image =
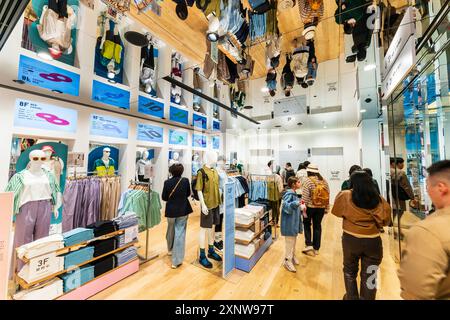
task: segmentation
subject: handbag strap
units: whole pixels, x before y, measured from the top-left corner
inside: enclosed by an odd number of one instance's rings
[[[179,184],[183,178],[181,177],[171,192],[169,196],[169,200],[173,194],[176,190]]]

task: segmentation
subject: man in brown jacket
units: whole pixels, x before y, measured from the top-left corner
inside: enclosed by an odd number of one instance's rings
[[[413,189],[407,177],[405,172],[403,171],[404,167],[404,159],[399,157],[395,158],[390,158],[390,172],[391,178],[392,194],[396,194],[397,190],[395,190],[395,185],[398,184],[399,192],[398,190],[399,198],[402,191],[399,189],[403,189],[404,193],[411,199],[414,199],[414,194]],[[398,205],[397,200],[394,195],[392,200],[393,216],[393,222],[398,214],[399,221],[406,210],[406,201],[404,200],[398,199]]]
[[[398,273],[401,285],[401,296],[405,299],[450,299],[450,160],[444,160],[434,164],[427,169],[429,175],[427,179],[427,191],[437,211],[424,220],[419,222],[410,229],[406,238],[406,246],[402,253],[402,259],[400,264],[400,268]]]

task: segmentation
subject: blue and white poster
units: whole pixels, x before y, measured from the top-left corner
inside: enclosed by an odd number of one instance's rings
[[[183,124],[188,125],[188,111],[183,109],[177,108],[173,106],[171,106],[170,109],[170,120],[173,121],[178,122]]]
[[[216,150],[220,149],[220,137],[216,136],[213,136],[212,139],[212,146],[214,150]]]
[[[80,75],[54,66],[26,56],[20,55],[18,74],[18,79],[23,81],[28,84],[39,87],[51,90],[55,92],[68,94],[75,96],[79,96]]]
[[[224,231],[223,266],[223,277],[226,278],[235,268],[235,190],[234,183],[227,182],[225,185],[224,206],[225,206],[224,221]]]
[[[160,118],[164,118],[164,103],[153,99],[150,99],[140,95],[139,97],[138,104],[138,112],[148,115]]]
[[[108,116],[104,116],[92,114],[91,116],[90,133],[92,135],[96,135],[103,136],[120,138],[127,139],[128,137],[128,121],[118,118]]]
[[[187,146],[188,144],[188,134],[187,132],[170,129],[169,132],[169,144],[176,145],[183,145]]]
[[[17,99],[16,104],[14,121],[14,125],[19,127],[34,128],[56,131],[75,133],[77,126],[77,111],[75,110],[64,108],[42,103],[21,99]]]
[[[203,129],[206,130],[207,128],[207,118],[204,116],[194,113],[193,114],[193,123],[192,123],[195,128]]]
[[[205,135],[197,134],[193,134],[192,142],[192,146],[195,147],[202,148],[206,148],[207,146],[207,138]]]
[[[137,134],[137,140],[144,141],[148,141],[152,142],[163,143],[163,128],[158,126],[149,125],[138,123]]]
[[[123,109],[130,109],[130,92],[107,84],[94,80],[92,90],[92,100],[96,101]]]
[[[213,131],[220,131],[220,122],[216,120],[213,120]]]

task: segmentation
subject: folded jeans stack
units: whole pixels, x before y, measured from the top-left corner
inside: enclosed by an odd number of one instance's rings
[[[64,269],[69,269],[69,267],[72,267],[77,266],[87,261],[91,260],[94,256],[94,248],[89,246],[69,253],[65,255],[64,256]]]
[[[94,233],[92,229],[81,228],[77,228],[64,233],[63,234],[64,242],[66,247],[72,246],[92,239],[94,238]]]
[[[133,246],[130,247],[126,249],[121,252],[115,254],[116,260],[116,265],[119,266],[124,264],[132,260],[137,257],[137,248]]]

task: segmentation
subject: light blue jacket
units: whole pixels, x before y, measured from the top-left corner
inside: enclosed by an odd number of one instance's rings
[[[300,208],[299,199],[297,195],[293,190],[289,189],[283,196],[282,200],[281,217],[281,234],[284,236],[298,236],[296,235],[303,232],[302,216],[300,212]]]

